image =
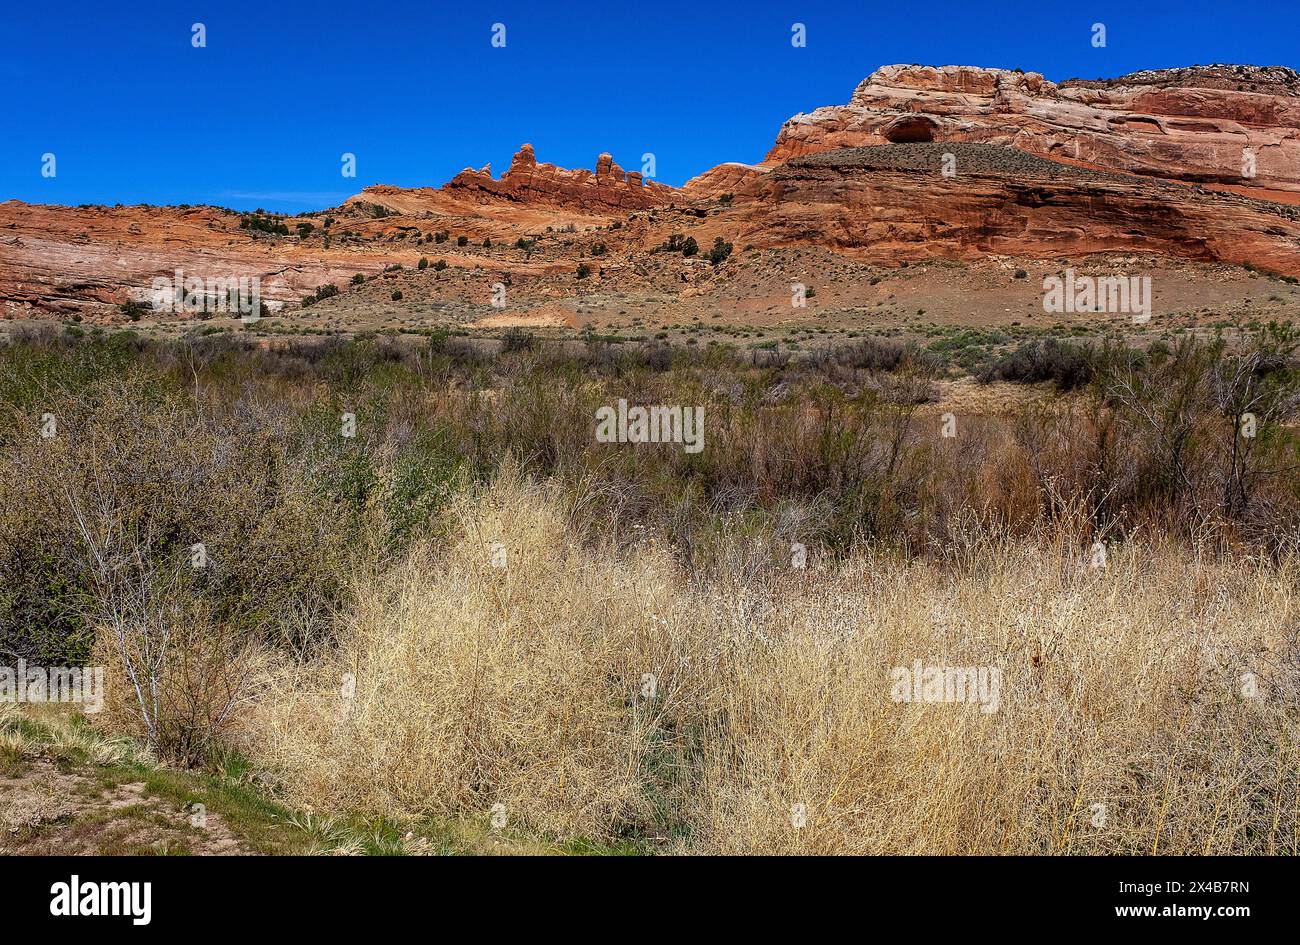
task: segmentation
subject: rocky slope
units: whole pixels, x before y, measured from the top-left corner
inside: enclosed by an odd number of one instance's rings
[[[203,278],[260,278],[262,297],[271,302],[296,301],[325,282],[345,283],[354,273],[380,272],[387,260],[380,248],[328,248],[295,238],[275,238],[240,227],[241,215],[214,207],[57,207],[9,201],[0,204],[0,314],[12,317],[70,314],[85,311],[99,315],[133,297],[143,298],[155,277],[172,277],[176,271]]]

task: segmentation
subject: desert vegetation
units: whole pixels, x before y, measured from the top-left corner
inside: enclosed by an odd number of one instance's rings
[[[497,349],[450,336],[278,342],[220,335],[163,343],[131,334],[19,334],[0,353],[0,647],[10,659],[109,668],[108,705],[91,721],[103,738],[128,738],[166,765],[210,771],[245,765],[285,809],[396,824],[501,819],[519,837],[649,852],[893,853],[1295,853],[1300,802],[1300,430],[1300,361],[1288,330],[1268,329],[1131,347],[1039,342],[994,356],[976,372],[986,384],[1023,385],[1033,394],[1016,410],[970,410],[946,399],[956,369],[931,351],[870,337],[795,360],[784,353],[554,342],[513,334]],[[618,402],[703,406],[705,449],[596,442],[595,409]],[[890,667],[926,664],[999,667],[1003,681],[999,707],[894,702]]]

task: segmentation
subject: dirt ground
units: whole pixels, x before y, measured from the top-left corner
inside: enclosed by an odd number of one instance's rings
[[[15,776],[0,775],[0,855],[173,855],[178,854],[211,855],[253,854],[255,850],[236,839],[219,815],[194,805],[185,807],[151,793],[144,781],[118,780],[113,777],[66,770],[46,759],[37,759]]]

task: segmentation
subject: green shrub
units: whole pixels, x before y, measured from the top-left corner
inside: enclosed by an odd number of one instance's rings
[[[727,259],[731,255],[733,247],[731,243],[724,241],[722,237],[717,237],[709,253],[708,258],[712,265],[717,266]]]

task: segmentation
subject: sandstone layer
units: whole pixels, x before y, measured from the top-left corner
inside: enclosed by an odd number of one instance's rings
[[[964,141],[998,144],[1049,157],[1064,158],[1110,169],[1165,178],[1295,192],[1300,191],[1300,75],[1281,67],[1223,66],[1143,72],[1108,81],[1051,83],[1038,73],[962,66],[939,67],[894,65],[879,68],[858,86],[847,105],[827,106],[791,118],[784,124],[765,163],[770,166],[800,155],[840,148],[890,143]]]
[[[738,236],[759,246],[822,245],[871,262],[911,261],[935,257],[970,260],[989,255],[1016,255],[1042,259],[1103,252],[1146,252],[1199,260],[1248,264],[1290,275],[1300,275],[1300,208],[1136,177],[1063,165],[1002,146],[974,144],[912,144],[840,149],[791,160],[740,191],[735,200],[743,221]],[[944,176],[946,157],[952,158],[952,176]]]
[[[270,239],[240,227],[241,214],[213,207],[59,207],[8,201],[0,204],[0,313],[11,316],[72,314],[87,309],[94,312],[145,297],[155,277],[173,277],[176,271],[206,279],[259,278],[262,299],[276,304],[297,300],[325,282],[345,283],[353,274],[379,272],[386,263],[383,253],[330,250],[292,238]]]

